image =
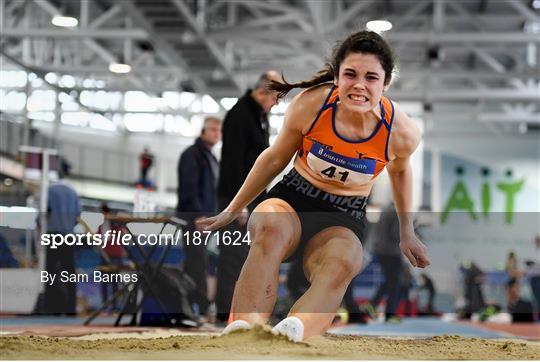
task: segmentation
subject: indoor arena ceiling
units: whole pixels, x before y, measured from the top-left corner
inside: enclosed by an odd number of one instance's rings
[[[400,64],[399,75],[389,94],[400,101],[420,101],[426,113],[435,110],[449,121],[472,117],[490,122],[526,122],[533,126],[540,124],[540,0],[266,0],[1,0],[2,22],[1,51],[3,55],[2,67],[22,66],[41,74],[49,72],[104,79],[109,90],[141,90],[157,93],[169,90],[186,90],[209,94],[214,97],[236,97],[266,69],[272,68],[283,72],[289,81],[307,78],[321,67],[336,39],[341,39],[351,32],[365,28],[367,20],[388,19],[394,26],[384,34],[396,51]],[[60,28],[51,24],[51,17],[58,14],[79,18],[79,25],[74,28]],[[127,75],[110,74],[108,65],[115,62],[129,63],[133,70]]]

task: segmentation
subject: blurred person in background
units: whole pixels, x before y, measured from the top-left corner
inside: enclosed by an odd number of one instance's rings
[[[248,90],[226,114],[223,124],[223,139],[220,166],[220,176],[218,189],[219,209],[224,209],[232,200],[242,185],[258,157],[269,145],[269,127],[268,114],[273,106],[277,104],[278,98],[278,93],[267,89],[270,80],[278,81],[282,79],[279,73],[273,70],[269,70],[261,75],[252,89]],[[220,245],[217,266],[217,289],[216,294],[217,316],[218,322],[226,322],[228,318],[235,284],[250,247],[244,243],[240,245],[230,246]],[[264,192],[259,198],[252,202],[238,219],[229,226],[227,230],[246,232],[247,212],[252,210],[264,197]]]
[[[505,266],[505,270],[509,278],[517,278],[521,276],[522,275],[522,271],[520,270],[518,264],[518,260],[515,251],[514,252],[513,250],[508,253],[506,262]]]
[[[59,158],[60,171],[59,174],[60,180],[49,185],[48,192],[47,217],[47,234],[58,234],[65,235],[73,233],[81,212],[82,211],[78,195],[74,189],[63,179],[69,175],[70,166],[64,159]],[[57,314],[76,315],[76,283],[70,282],[61,282],[57,281],[51,285],[48,282],[45,287],[44,300],[44,314]],[[63,244],[54,249],[47,246],[46,253],[46,262],[45,269],[50,274],[55,274],[59,276],[61,272],[66,272],[70,274],[75,274],[75,246],[70,246]]]
[[[537,235],[534,240],[535,245],[536,249],[535,254],[532,260],[527,260],[526,263],[527,267],[526,274],[529,278],[530,284],[534,299],[537,314],[540,310],[540,235]]]
[[[0,234],[0,268],[15,268],[20,267],[20,264],[13,254],[10,248],[4,235]]]
[[[519,280],[514,277],[509,279],[507,286],[507,311],[511,314],[512,318],[512,322],[534,322],[533,306],[531,302],[520,298],[520,287]]]
[[[425,315],[430,315],[439,314],[435,310],[434,305],[434,301],[436,294],[436,289],[433,281],[426,273],[420,273],[420,279],[419,290],[425,290],[427,293],[427,302],[425,307],[418,314]]]
[[[151,185],[150,181],[148,178],[148,173],[153,164],[154,158],[153,154],[151,154],[148,148],[149,147],[145,147],[143,151],[140,155],[139,157],[140,175],[140,183],[141,183],[143,187],[150,187]]]
[[[195,231],[201,231],[195,223],[198,218],[214,214],[217,210],[217,185],[219,173],[219,162],[212,153],[214,146],[220,142],[222,135],[221,120],[215,117],[208,117],[204,121],[200,136],[196,140],[194,144],[186,149],[181,155],[177,166],[178,186],[177,193],[178,199],[177,210],[179,217],[188,220],[188,225],[186,229],[192,237]],[[195,305],[201,315],[205,315],[209,306],[207,291],[207,254],[205,242],[198,245],[185,242],[184,247],[185,255],[184,270],[196,284],[196,289],[190,292],[189,299],[191,304]]]
[[[460,317],[470,319],[473,313],[479,313],[487,307],[483,293],[482,286],[485,280],[485,273],[477,266],[475,262],[471,261],[468,265],[461,265],[460,270],[463,274],[463,282],[465,302],[465,306]]]
[[[398,216],[391,202],[382,212],[379,220],[373,230],[375,237],[372,253],[377,259],[381,269],[384,279],[383,283],[379,287],[369,303],[362,306],[362,310],[367,312],[374,319],[376,315],[375,310],[383,298],[386,297],[385,317],[385,321],[390,322],[399,322],[399,317],[395,316],[399,302],[401,285],[400,279],[404,266],[402,260],[400,246],[400,228]]]
[[[413,304],[414,302],[412,294],[416,285],[415,279],[410,268],[404,263],[402,263],[402,272],[399,281],[400,285],[399,300],[398,304],[403,303],[404,307],[403,312],[405,316],[413,316]]]
[[[102,272],[109,273],[116,273],[120,271],[120,269],[128,260],[126,259],[127,255],[123,245],[120,245],[121,233],[127,234],[129,231],[120,223],[115,222],[111,220],[112,213],[107,203],[103,202],[101,205],[101,211],[104,217],[104,221],[98,228],[97,233],[102,235],[104,241],[107,231],[117,231],[118,233],[108,236],[106,244],[104,248],[99,247],[101,255]],[[115,295],[118,290],[119,283],[115,282],[101,282],[101,293],[103,302],[107,301],[109,294],[109,289],[111,289],[112,295]],[[110,306],[112,312],[118,309],[117,299]]]

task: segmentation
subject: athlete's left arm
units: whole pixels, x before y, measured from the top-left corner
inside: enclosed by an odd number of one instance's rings
[[[431,264],[427,255],[427,247],[419,240],[414,231],[412,209],[413,178],[412,169],[410,163],[410,157],[417,147],[421,139],[421,133],[414,121],[410,119],[397,105],[395,108],[396,113],[389,144],[389,156],[391,160],[387,165],[387,170],[390,178],[395,209],[398,215],[400,227],[400,247],[405,256],[407,257],[413,266],[423,268]]]

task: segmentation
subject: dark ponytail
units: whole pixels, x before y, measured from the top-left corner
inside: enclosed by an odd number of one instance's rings
[[[332,66],[330,63],[326,63],[323,69],[320,70],[314,77],[307,81],[302,81],[295,83],[288,83],[282,74],[283,83],[272,80],[269,85],[268,89],[278,92],[278,98],[284,98],[289,91],[295,88],[309,88],[313,86],[325,83],[334,80],[335,74]]]
[[[332,81],[338,76],[340,65],[349,53],[359,53],[372,54],[378,57],[385,72],[385,85],[390,83],[395,65],[395,61],[393,53],[390,47],[384,39],[377,33],[370,31],[360,31],[349,36],[343,41],[337,43],[333,50],[332,57],[318,73],[314,77],[307,81],[302,81],[295,83],[288,83],[282,75],[283,83],[271,80],[267,89],[278,92],[278,98],[283,98],[290,91],[295,88],[309,88],[321,84]]]

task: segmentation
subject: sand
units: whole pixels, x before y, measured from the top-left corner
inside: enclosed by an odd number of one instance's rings
[[[226,336],[208,335],[188,335],[153,338],[71,338],[24,336],[0,337],[0,359],[111,359],[115,360],[126,359],[187,359],[191,360],[200,359],[210,360],[271,359],[405,359],[484,360],[537,360],[540,356],[540,343],[522,340],[494,340],[453,336],[441,336],[424,339],[399,339],[353,336],[341,336],[328,334],[311,338],[303,343],[292,343],[284,337],[272,335],[268,329],[259,327],[250,331],[239,331]]]

